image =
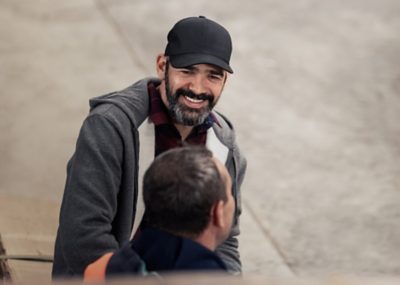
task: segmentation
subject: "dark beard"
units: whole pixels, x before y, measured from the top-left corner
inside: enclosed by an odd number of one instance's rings
[[[168,73],[168,69],[166,69],[165,74],[165,82],[166,94],[169,105],[167,109],[170,115],[174,120],[176,122],[188,126],[196,126],[202,124],[208,116],[215,105],[214,100],[214,96],[205,93],[197,94],[189,90],[181,88],[177,90],[173,95],[170,88]],[[179,96],[186,96],[194,99],[201,100],[208,100],[208,105],[203,107],[200,109],[194,109],[187,106],[179,102]]]

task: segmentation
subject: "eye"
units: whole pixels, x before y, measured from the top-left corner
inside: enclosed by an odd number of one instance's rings
[[[193,74],[193,71],[189,69],[180,69],[180,73],[185,74],[183,75],[188,75]]]
[[[215,81],[219,81],[223,79],[223,76],[220,74],[218,74],[210,73],[208,77],[210,78],[208,79]]]

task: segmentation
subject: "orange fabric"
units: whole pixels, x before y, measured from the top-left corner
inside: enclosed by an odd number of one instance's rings
[[[105,280],[106,268],[110,259],[113,254],[112,252],[111,252],[104,255],[92,263],[87,266],[84,272],[84,282],[104,282]]]

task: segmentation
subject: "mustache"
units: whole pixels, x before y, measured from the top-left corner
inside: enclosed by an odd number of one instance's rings
[[[177,90],[176,93],[177,98],[180,96],[185,96],[198,100],[205,100],[209,101],[210,104],[212,104],[214,100],[214,96],[207,93],[203,93],[197,94],[190,90],[181,88]]]

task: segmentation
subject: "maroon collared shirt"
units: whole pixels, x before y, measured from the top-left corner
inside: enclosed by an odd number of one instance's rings
[[[168,113],[168,111],[162,100],[159,92],[154,83],[149,83],[148,88],[150,99],[150,110],[149,117],[155,127],[155,157],[167,150],[189,144],[190,145],[205,145],[207,137],[207,131],[213,124],[218,122],[214,115],[211,113],[201,125],[195,126],[187,138],[183,141],[180,134],[174,125],[172,120]]]

